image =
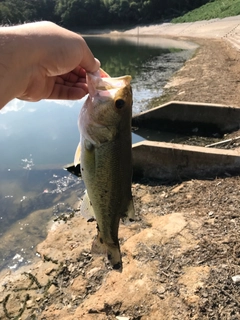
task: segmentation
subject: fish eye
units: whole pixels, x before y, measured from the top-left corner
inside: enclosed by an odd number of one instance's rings
[[[115,105],[117,109],[120,109],[124,107],[125,103],[126,102],[122,99],[118,99],[115,101]]]

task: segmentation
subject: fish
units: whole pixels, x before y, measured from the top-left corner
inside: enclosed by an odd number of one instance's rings
[[[92,245],[92,253],[99,254],[106,254],[109,261],[113,269],[122,272],[122,260],[118,236],[119,224],[121,220],[128,223],[134,221],[135,217],[135,212],[132,194],[132,140],[131,136],[132,100],[131,76],[127,75],[122,77],[112,78],[104,71],[101,69],[93,74],[87,72],[86,79],[88,85],[89,93],[88,97],[80,111],[78,123],[80,134],[80,142],[76,151],[74,161],[75,166],[80,162],[81,173],[86,189],[80,209],[82,214],[90,220],[95,219],[97,223],[97,234]]]

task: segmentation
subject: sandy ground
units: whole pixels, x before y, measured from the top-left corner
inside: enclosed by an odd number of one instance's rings
[[[142,26],[131,29],[124,32],[112,31],[109,34],[113,36],[148,36],[155,35],[153,36],[176,37],[180,38],[183,37],[199,38],[210,39],[219,39],[226,38],[228,41],[234,43],[239,49],[240,25],[240,16],[235,16],[222,19],[214,19],[206,21],[207,20],[190,23],[173,24],[171,23],[164,23],[160,25],[156,25]]]
[[[134,181],[133,192],[137,215],[137,221],[130,226],[120,225],[120,232],[119,236],[123,255],[123,273],[118,273],[110,270],[105,258],[92,256],[90,250],[92,239],[96,231],[95,223],[87,223],[77,211],[74,217],[66,217],[65,221],[59,221],[43,243],[39,244],[38,249],[43,259],[31,266],[12,274],[8,271],[1,272],[0,282],[0,319],[95,319],[99,320],[116,319],[120,320],[199,319],[240,319],[240,288],[238,284],[240,271],[239,263],[240,255],[239,234],[240,228],[240,177],[231,177],[226,171],[226,177],[209,180],[181,181],[165,185],[160,184],[156,181]],[[176,73],[166,87],[164,95],[159,101],[184,100],[240,106],[239,79],[240,70],[238,46],[238,32],[239,17],[227,19],[176,25],[167,24],[156,26],[140,27],[124,33],[129,34],[136,32],[140,35],[147,35],[164,36],[195,40],[200,46],[193,58],[185,63],[184,67]]]

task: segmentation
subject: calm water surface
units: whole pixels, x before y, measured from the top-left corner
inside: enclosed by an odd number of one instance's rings
[[[11,101],[0,113],[0,262],[0,270],[5,267],[16,269],[21,265],[31,262],[36,255],[36,245],[46,237],[47,223],[63,213],[72,211],[82,194],[84,187],[82,181],[62,169],[65,164],[72,163],[76,147],[79,141],[79,135],[77,125],[78,113],[85,99],[78,101],[41,101],[37,103],[31,103],[15,100]],[[86,40],[95,55],[102,63],[102,68],[112,76],[120,76],[129,73],[133,78],[132,83],[134,98],[133,113],[138,113],[151,107],[151,99],[161,96],[162,89],[171,75],[182,66],[185,61],[192,55],[193,50],[180,50],[178,43],[173,44],[168,48],[155,38],[152,42],[135,39],[128,40],[124,39],[88,37]],[[142,138],[134,136],[134,141],[138,141]]]

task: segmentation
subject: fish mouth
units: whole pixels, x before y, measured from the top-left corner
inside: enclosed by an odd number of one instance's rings
[[[105,90],[118,89],[126,86],[130,84],[132,77],[128,75],[124,76],[115,78],[101,78],[101,80],[96,87],[97,90]]]
[[[90,97],[93,97],[97,95],[103,96],[114,96],[118,90],[126,86],[130,85],[132,78],[130,75],[127,75],[119,77],[112,78],[106,74],[103,70],[101,72],[99,69],[99,71],[93,74],[88,72],[86,76],[88,87]]]

